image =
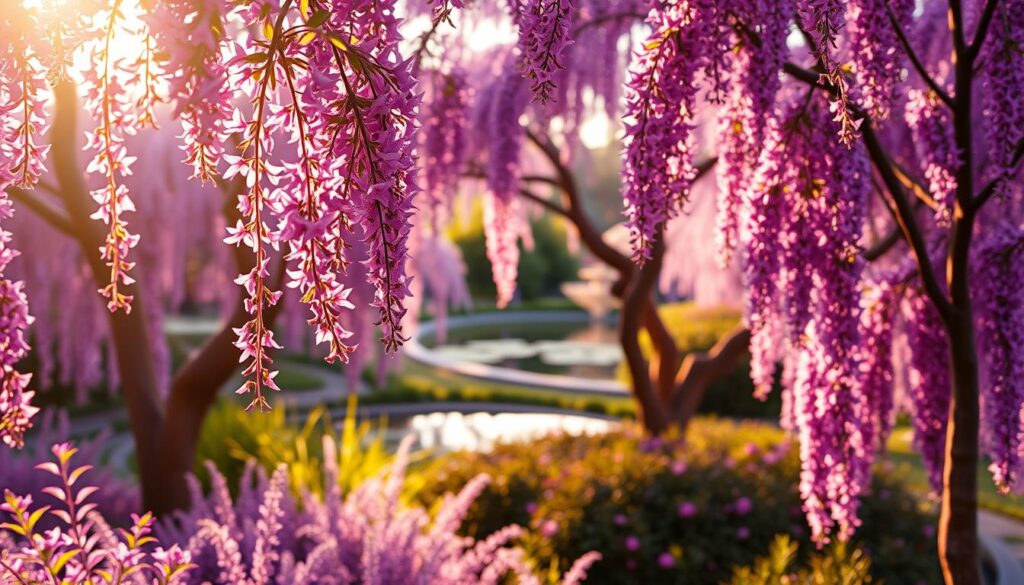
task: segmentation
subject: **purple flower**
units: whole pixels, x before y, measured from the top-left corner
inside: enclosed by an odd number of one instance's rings
[[[747,515],[753,510],[753,506],[752,502],[749,498],[745,497],[740,497],[733,505],[733,509],[736,514],[741,515]]]
[[[678,516],[682,518],[692,518],[698,513],[698,509],[697,505],[689,501],[687,501],[680,504],[677,511]]]
[[[737,538],[741,540],[747,540],[750,536],[750,529],[745,526],[741,526],[736,530],[736,534]]]
[[[627,522],[627,517],[623,514],[616,514],[613,518],[613,523],[617,526],[625,526]]]
[[[663,569],[668,569],[673,567],[676,563],[676,559],[671,553],[667,552],[662,552],[658,557],[658,565]]]
[[[624,544],[627,551],[635,551],[639,550],[640,546],[640,541],[638,537],[634,535],[631,535],[626,537]]]

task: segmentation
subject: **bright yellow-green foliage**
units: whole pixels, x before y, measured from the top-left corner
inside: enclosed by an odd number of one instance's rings
[[[824,551],[814,553],[808,560],[806,568],[796,571],[798,544],[786,535],[778,535],[772,543],[767,556],[760,558],[751,566],[736,569],[729,585],[828,585],[832,584],[855,585],[869,585],[875,582],[870,575],[871,565],[870,558],[859,548],[850,553],[844,543],[838,542],[830,546]]]
[[[322,495],[323,487],[323,441],[325,436],[330,436],[338,447],[339,483],[343,493],[379,472],[393,458],[384,442],[384,424],[360,423],[356,417],[356,400],[353,395],[349,401],[346,416],[339,431],[332,422],[329,413],[321,406],[310,411],[302,425],[290,423],[285,408],[280,407],[268,412],[245,412],[229,401],[215,407],[205,423],[197,454],[197,474],[204,483],[209,479],[202,465],[205,460],[211,460],[228,480],[228,485],[235,489],[244,470],[246,461],[251,459],[271,473],[280,463],[287,466],[292,489],[299,494],[303,488]]]
[[[691,302],[665,304],[659,307],[658,312],[669,331],[683,352],[707,350],[715,344],[721,336],[737,325],[741,319],[741,313],[736,308],[723,306],[703,307]],[[641,344],[645,351],[649,351],[650,339],[645,330],[640,335]]]

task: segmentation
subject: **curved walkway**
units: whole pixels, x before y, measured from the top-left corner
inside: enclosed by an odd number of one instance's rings
[[[423,322],[409,341],[404,346],[404,356],[416,362],[433,367],[454,372],[464,376],[508,385],[555,390],[566,393],[595,394],[614,396],[628,395],[628,389],[617,380],[599,380],[538,373],[450,359],[432,352],[421,343],[420,336],[434,334],[436,328],[433,322]],[[570,323],[575,324],[591,322],[590,315],[581,311],[517,311],[487,313],[450,317],[447,323],[449,330],[460,327],[531,323],[546,324]]]

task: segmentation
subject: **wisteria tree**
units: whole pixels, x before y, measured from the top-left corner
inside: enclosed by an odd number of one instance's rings
[[[846,538],[858,527],[857,504],[894,417],[894,388],[904,388],[920,449],[942,501],[938,547],[948,583],[978,583],[975,468],[983,452],[1001,489],[1014,489],[1021,467],[1024,384],[1017,367],[1024,344],[1020,161],[1024,154],[1024,3],[1019,0],[789,0],[512,0],[496,3],[292,0],[131,2],[40,0],[0,14],[0,117],[5,135],[0,178],[11,198],[24,204],[13,219],[11,201],[3,200],[4,227],[29,210],[71,236],[88,261],[88,275],[64,265],[9,267],[29,284],[51,271],[57,279],[34,313],[37,345],[60,347],[65,333],[50,318],[70,286],[98,289],[109,310],[110,336],[138,450],[144,497],[158,512],[185,505],[184,479],[203,414],[242,356],[249,406],[263,408],[274,383],[275,319],[291,305],[302,305],[329,362],[354,358],[357,307],[373,307],[385,350],[402,344],[413,266],[447,257],[439,238],[458,190],[483,185],[487,239],[501,306],[514,295],[519,240],[530,240],[524,214],[537,205],[566,217],[592,252],[622,275],[612,291],[623,299],[620,332],[644,426],[653,434],[687,422],[709,381],[750,352],[752,378],[762,396],[781,378],[786,424],[800,438],[804,508],[816,539]],[[173,295],[156,274],[168,264],[171,284],[183,280],[185,249],[211,235],[234,246],[242,298],[223,326],[163,387],[153,328]],[[741,273],[746,302],[745,323],[705,355],[682,357],[655,311],[658,279],[711,255]],[[589,119],[601,116],[624,123],[623,192],[634,251],[631,259],[608,245],[589,221],[572,167],[586,163],[580,137]],[[28,377],[14,370],[30,338],[26,286],[7,275],[4,290],[2,433],[15,445],[34,415]],[[158,172],[132,176],[147,154],[161,162],[183,157],[195,184],[172,180],[153,190]],[[170,108],[185,156],[145,145],[160,108]],[[717,215],[717,247],[688,245],[688,225],[705,223],[706,209]],[[166,226],[167,209],[186,219],[193,241]],[[144,203],[158,210],[147,230],[128,228],[134,213],[145,218]],[[655,343],[654,359],[646,360],[636,339],[643,328]],[[443,306],[446,286],[429,278],[444,271],[420,269]],[[3,267],[16,255],[4,231]],[[87,130],[85,165],[78,158],[80,131]],[[480,36],[503,37],[510,42],[476,46]],[[78,126],[80,97],[90,122]],[[550,186],[558,198],[547,199],[536,187]],[[408,264],[413,245],[424,254]]]

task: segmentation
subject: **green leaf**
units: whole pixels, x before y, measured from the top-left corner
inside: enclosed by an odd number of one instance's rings
[[[309,27],[314,28],[321,26],[325,22],[327,21],[330,16],[330,12],[325,10],[320,10],[314,14],[310,18],[307,23]]]

